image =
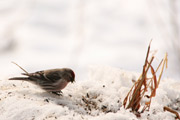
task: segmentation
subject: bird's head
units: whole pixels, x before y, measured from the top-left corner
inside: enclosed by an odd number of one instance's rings
[[[65,68],[65,70],[70,80],[70,82],[73,82],[71,83],[75,82],[75,73],[73,72],[74,71],[68,68]]]

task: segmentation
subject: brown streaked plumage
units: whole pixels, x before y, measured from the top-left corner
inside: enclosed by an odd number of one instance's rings
[[[61,90],[65,88],[69,82],[72,82],[72,84],[75,80],[75,76],[74,72],[70,69],[68,68],[54,69],[44,70],[33,73],[29,73],[27,72],[22,68],[18,65],[25,73],[21,73],[27,77],[13,77],[8,79],[11,80],[21,80],[30,82],[39,86],[43,89],[49,92],[51,92],[55,94],[57,94],[61,93]]]

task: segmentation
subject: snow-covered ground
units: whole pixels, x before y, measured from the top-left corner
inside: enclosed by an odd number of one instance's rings
[[[106,66],[91,66],[89,69],[89,77],[82,81],[78,81],[73,84],[69,84],[63,91],[63,96],[56,96],[45,92],[36,86],[26,82],[12,81],[5,80],[1,82],[0,91],[1,89],[0,98],[0,118],[3,120],[56,120],[54,119],[63,120],[126,120],[135,120],[139,119],[144,120],[174,120],[175,115],[168,112],[164,112],[163,109],[164,106],[170,106],[175,109],[179,110],[180,90],[180,83],[176,81],[169,79],[163,79],[160,84],[159,88],[157,89],[157,93],[156,97],[152,99],[150,111],[146,111],[142,113],[140,118],[136,118],[136,116],[129,110],[124,109],[122,103],[125,97],[133,84],[132,80],[136,80],[140,74],[134,72],[130,72],[119,69]]]
[[[136,79],[142,70],[148,45],[151,39],[153,39],[151,46],[152,50],[158,50],[155,61],[155,65],[159,63],[167,51],[168,53],[169,63],[168,68],[163,75],[163,79],[158,90],[159,94],[154,99],[150,111],[142,114],[142,119],[174,119],[173,115],[167,112],[163,112],[163,105],[171,105],[177,102],[177,106],[180,107],[179,102],[179,71],[178,72],[179,65],[176,60],[177,54],[173,50],[171,45],[174,39],[174,32],[171,27],[170,10],[168,0],[159,0],[158,2],[154,0],[88,0],[0,0],[0,93],[0,118],[13,120],[18,119],[82,119],[137,119],[132,113],[122,107],[122,101],[132,85],[132,79]],[[11,63],[12,60],[17,63],[29,72],[33,72],[45,69],[68,67],[72,68],[76,72],[76,84],[70,84],[63,91],[63,96],[59,97],[46,93],[35,86],[25,82],[12,81],[8,81],[8,77],[16,76],[21,73],[20,69]],[[82,99],[83,95],[88,100],[92,101],[91,112]],[[99,66],[91,68],[90,65]],[[110,67],[101,67],[103,66],[112,66]],[[95,108],[94,104],[98,105]]]

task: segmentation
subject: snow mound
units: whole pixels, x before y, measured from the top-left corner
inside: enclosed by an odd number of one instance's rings
[[[69,84],[63,91],[63,96],[56,96],[52,94],[45,92],[36,86],[30,83],[26,82],[16,81],[0,80],[0,117],[3,120],[52,120],[56,119],[67,120],[111,120],[128,120],[132,119],[134,120],[138,119],[147,120],[145,119],[154,120],[167,120],[174,119],[174,115],[168,112],[164,112],[163,109],[164,106],[169,106],[174,109],[179,110],[180,105],[179,100],[180,102],[180,83],[170,79],[163,79],[160,84],[159,88],[158,88],[156,97],[152,99],[150,111],[145,111],[142,115],[141,113],[141,118],[137,118],[130,110],[125,110],[122,104],[125,97],[133,84],[132,80],[137,80],[140,74],[126,71],[106,66],[91,66],[90,69],[89,76],[86,80],[82,81],[78,81],[73,84]]]

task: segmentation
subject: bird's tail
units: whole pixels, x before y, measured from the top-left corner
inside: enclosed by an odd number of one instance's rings
[[[29,78],[27,77],[12,77],[14,78],[9,78],[9,80],[18,80],[29,81]]]

